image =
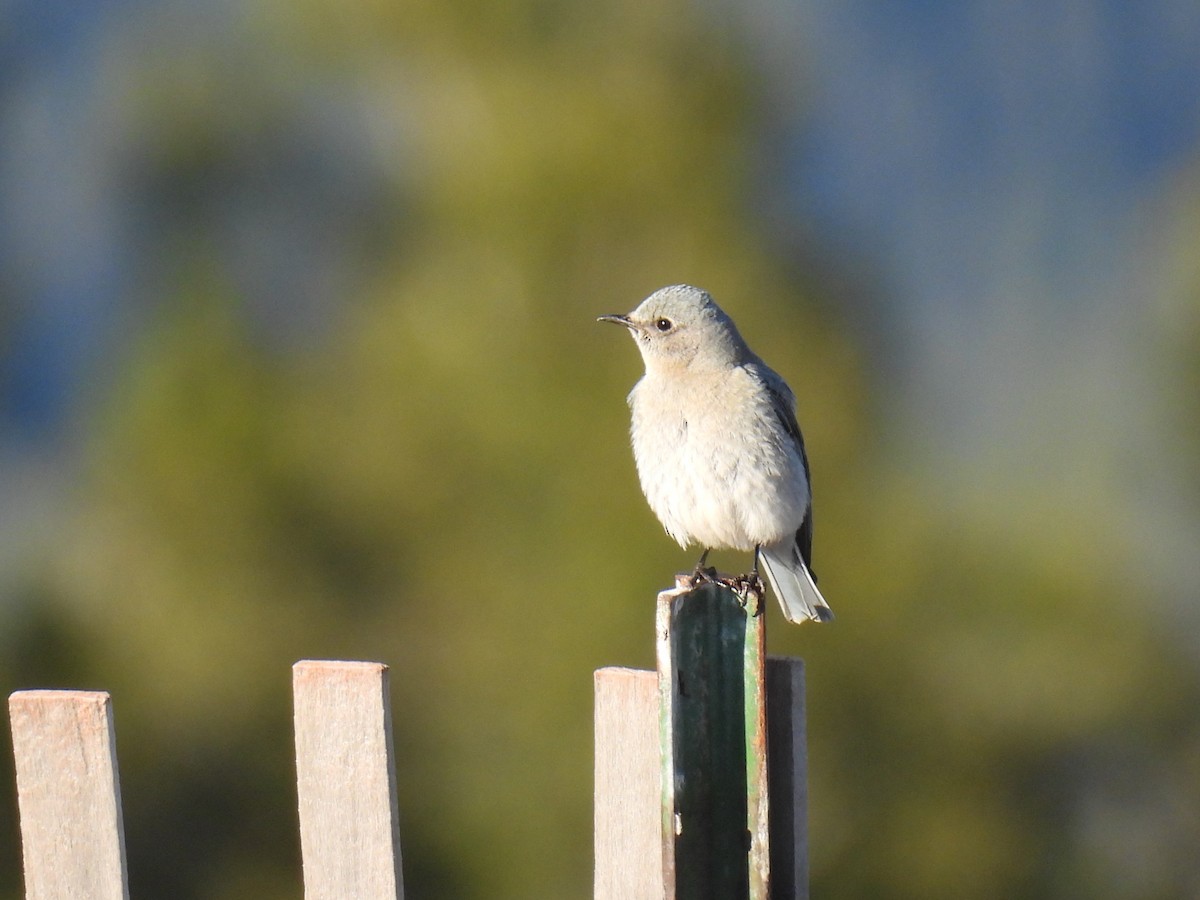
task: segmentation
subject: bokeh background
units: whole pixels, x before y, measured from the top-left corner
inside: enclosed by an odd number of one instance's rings
[[[1200,690],[1200,7],[1191,0],[1024,0],[898,4],[882,0],[542,0],[330,3],[319,0],[9,0],[0,9],[0,688],[90,687],[114,693],[133,896],[187,900],[300,896],[290,728],[290,663],[305,656],[378,659],[391,664],[406,877],[415,900],[589,897],[591,884],[591,670],[605,664],[652,666],[653,594],[694,561],[664,536],[637,491],[623,397],[641,370],[629,338],[592,321],[681,280],[712,289],[756,349],[795,385],[816,479],[816,563],[836,624],[788,629],[772,606],[770,649],[808,661],[813,895],[822,898],[1200,898]],[[19,896],[19,853],[10,751],[0,754],[0,898]]]

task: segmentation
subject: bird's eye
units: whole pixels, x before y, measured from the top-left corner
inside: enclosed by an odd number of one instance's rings
[[[673,324],[670,319],[664,317],[656,320],[654,324],[658,331],[665,333],[671,330],[673,326]]]

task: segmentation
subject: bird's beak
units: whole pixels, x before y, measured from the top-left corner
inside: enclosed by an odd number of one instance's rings
[[[621,325],[631,329],[635,328],[635,323],[626,315],[611,314],[607,315],[601,315],[596,320],[600,322],[609,322]]]

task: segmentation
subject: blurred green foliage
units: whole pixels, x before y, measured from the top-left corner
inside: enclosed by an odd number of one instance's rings
[[[609,664],[652,666],[654,593],[693,561],[664,536],[637,492],[622,398],[641,370],[632,345],[592,321],[668,283],[691,281],[712,289],[759,352],[796,385],[816,480],[816,565],[839,620],[831,627],[788,629],[772,607],[771,649],[808,660],[814,896],[825,898],[1180,898],[1196,891],[1200,737],[1195,670],[1175,652],[1123,551],[1120,521],[1080,514],[1044,491],[954,498],[888,461],[879,421],[885,391],[814,287],[769,251],[750,210],[755,128],[763,100],[739,44],[691,4],[431,3],[329,5],[264,0],[246,7],[240,51],[133,54],[123,62],[131,127],[146,133],[148,179],[194,197],[216,190],[213,173],[271,162],[276,121],[295,112],[299,81],[322,79],[395,115],[352,143],[383,141],[395,164],[369,212],[328,237],[362,247],[351,293],[323,339],[299,352],[280,352],[261,340],[210,233],[182,227],[162,259],[161,303],[92,423],[86,487],[70,527],[27,580],[27,597],[3,624],[0,675],[6,688],[73,685],[114,693],[133,895],[181,899],[297,897],[300,888],[290,736],[290,663],[304,657],[380,659],[391,666],[408,894],[419,900],[588,896],[591,870],[591,670]],[[0,823],[0,896],[18,896],[15,823]]]

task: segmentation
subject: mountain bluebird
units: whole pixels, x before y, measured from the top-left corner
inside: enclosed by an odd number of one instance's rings
[[[696,571],[699,576],[710,549],[754,551],[753,574],[760,558],[788,621],[829,620],[833,615],[817,587],[811,567],[812,521],[809,470],[803,439],[794,414],[795,397],[783,379],[748,348],[734,324],[705,290],[678,284],[653,293],[628,315],[604,315],[599,320],[627,326],[643,357],[646,372],[630,393],[633,450],[643,493],[669,535],[685,547],[694,542],[704,549]]]

